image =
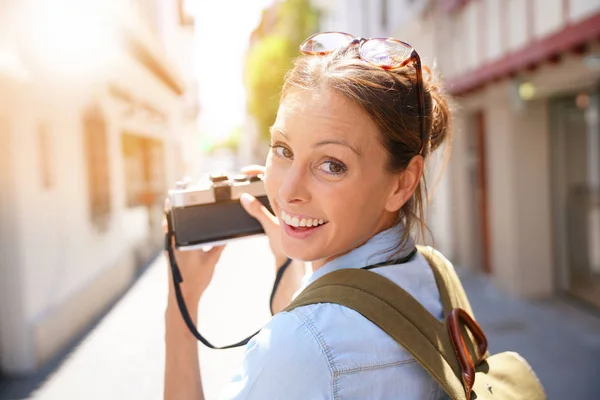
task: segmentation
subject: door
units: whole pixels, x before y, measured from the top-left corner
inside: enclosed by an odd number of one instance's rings
[[[470,189],[470,203],[472,207],[471,221],[473,262],[478,269],[489,275],[492,271],[490,255],[490,241],[488,211],[487,163],[486,150],[486,128],[485,115],[483,111],[479,111],[471,116],[467,150],[469,183]]]
[[[551,104],[551,124],[553,144],[553,179],[557,262],[560,289],[580,299],[600,308],[600,117],[600,94],[596,91],[591,93],[583,92],[577,95],[555,100]]]

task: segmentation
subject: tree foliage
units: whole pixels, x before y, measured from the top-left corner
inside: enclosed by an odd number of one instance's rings
[[[243,130],[242,126],[236,126],[231,132],[228,136],[218,141],[209,144],[206,150],[209,154],[211,154],[220,149],[227,149],[234,153],[238,151],[240,144],[242,134]]]
[[[248,57],[247,64],[248,77],[247,82],[247,99],[248,111],[255,119],[260,138],[268,137],[268,128],[274,121],[278,108],[279,96],[285,73],[291,66],[292,54],[290,40],[283,36],[268,36],[255,45]]]
[[[259,25],[253,34],[255,41],[249,51],[246,62],[246,69],[245,80],[248,110],[249,114],[255,118],[260,138],[267,139],[269,135],[268,128],[274,122],[278,108],[280,92],[285,74],[292,66],[294,58],[298,56],[298,47],[303,40],[316,31],[318,16],[308,0],[284,0],[273,5],[271,9],[265,11]],[[269,21],[275,14],[275,24]]]

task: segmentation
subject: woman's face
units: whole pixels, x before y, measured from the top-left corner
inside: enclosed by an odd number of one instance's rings
[[[400,175],[386,171],[387,153],[378,140],[379,131],[364,110],[341,95],[329,90],[312,91],[291,89],[282,100],[271,134],[271,146],[266,165],[266,192],[281,226],[282,243],[285,253],[291,258],[313,262],[313,268],[318,268],[328,261],[348,252],[364,243],[377,233],[393,225],[396,219],[397,211],[405,201]]]

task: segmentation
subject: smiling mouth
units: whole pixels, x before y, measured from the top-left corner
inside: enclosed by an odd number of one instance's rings
[[[281,210],[281,217],[284,223],[291,227],[293,229],[297,231],[307,230],[316,228],[324,225],[328,223],[328,221],[322,219],[312,218],[301,218],[287,214],[285,211]]]

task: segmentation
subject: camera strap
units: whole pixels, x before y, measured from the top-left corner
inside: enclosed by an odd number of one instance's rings
[[[182,316],[190,332],[204,345],[212,349],[228,349],[246,345],[260,330],[256,332],[248,337],[237,343],[225,346],[219,347],[212,344],[198,331],[191,318],[183,297],[180,286],[183,281],[183,278],[179,269],[174,252],[173,245],[173,238],[174,234],[172,228],[170,211],[166,216],[168,224],[168,231],[165,235],[165,250],[167,251],[169,259],[177,303]],[[275,294],[284,273],[291,263],[292,260],[288,258],[286,262],[280,267],[277,273],[270,298],[271,311],[273,314],[272,304]]]
[[[212,349],[228,349],[246,345],[252,338],[260,332],[260,330],[254,333],[248,337],[237,343],[225,346],[219,347],[212,344],[198,331],[191,318],[183,297],[180,286],[183,281],[183,278],[179,269],[174,252],[173,245],[174,232],[172,228],[171,213],[167,211],[166,215],[168,226],[168,231],[165,235],[165,243],[164,247],[168,254],[176,298],[180,312],[190,332],[204,345]],[[370,269],[393,265],[403,264],[412,260],[417,253],[416,247],[405,257],[363,267],[362,269]],[[278,269],[270,297],[270,305],[271,313],[274,315],[272,305],[275,294],[285,271],[291,264],[292,261],[289,257],[284,264]]]

